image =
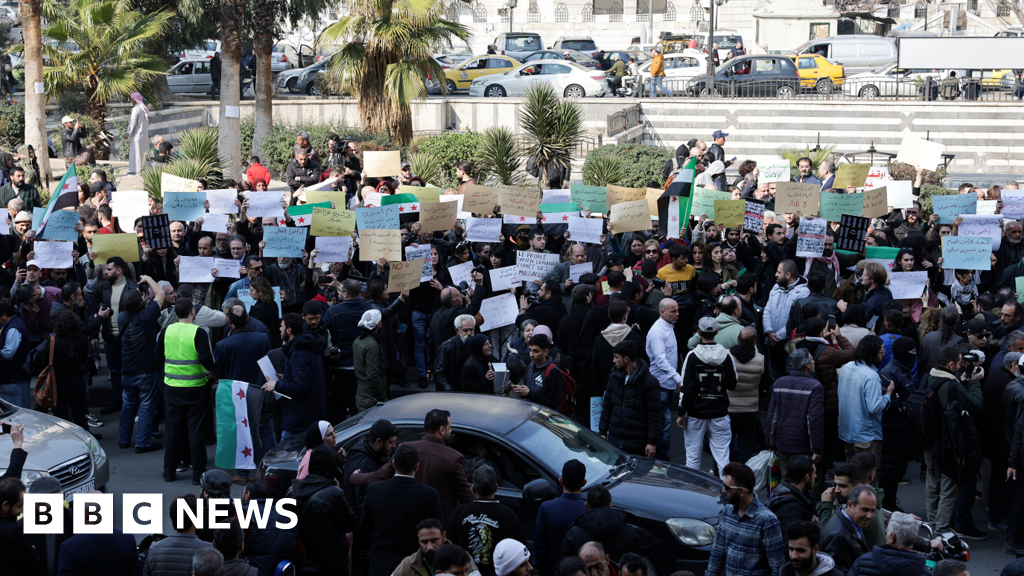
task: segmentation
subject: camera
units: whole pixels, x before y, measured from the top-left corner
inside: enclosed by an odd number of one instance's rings
[[[662,279],[658,278],[654,278],[651,282],[655,288],[659,289],[663,288],[666,284],[666,281]]]
[[[321,275],[318,279],[318,284],[323,285],[330,284],[334,281],[334,277],[330,275]]]
[[[982,357],[975,351],[963,353],[962,357],[964,365],[976,365],[983,361]]]
[[[331,140],[331,152],[335,154],[342,154],[347,145],[341,140]]]
[[[339,347],[333,346],[325,351],[324,356],[328,358],[332,356],[340,355],[341,351]]]
[[[486,275],[487,273],[487,268],[482,264],[477,264],[477,265],[473,267],[472,272],[475,273],[479,273],[482,275]]]
[[[457,288],[459,292],[463,294],[463,296],[467,296],[468,294],[468,289],[469,287],[467,282],[463,280],[458,284]]]
[[[529,305],[539,304],[540,300],[539,296],[537,292],[526,292],[525,296],[527,301]]]

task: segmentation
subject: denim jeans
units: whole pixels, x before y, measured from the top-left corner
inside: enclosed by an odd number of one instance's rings
[[[663,93],[670,97],[673,96],[673,92],[664,86],[663,82],[665,78],[664,76],[651,76],[650,95],[651,98],[655,97],[656,93],[656,88],[660,88]]]
[[[141,448],[150,446],[156,411],[155,395],[156,397],[155,374],[141,374],[143,375],[123,376],[122,381],[122,409],[120,414],[119,437],[119,442],[126,444],[130,443],[136,412],[139,416],[136,434],[136,447]]]
[[[661,388],[660,393],[663,420],[662,433],[657,445],[657,458],[661,460],[669,460],[670,438],[670,427],[672,423],[671,412],[671,408],[672,390]]]
[[[427,314],[413,310],[412,313],[412,319],[414,338],[415,342],[414,349],[414,355],[418,374],[421,380],[425,382],[427,378],[426,353],[427,333],[432,314]]]
[[[31,384],[29,380],[25,380],[14,383],[4,384],[0,384],[0,398],[21,408],[30,409],[32,403]]]

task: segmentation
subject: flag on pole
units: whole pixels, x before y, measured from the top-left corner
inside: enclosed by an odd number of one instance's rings
[[[48,204],[36,231],[37,236],[42,237],[42,233],[45,227],[51,213],[55,210],[78,206],[78,196],[79,188],[75,164],[71,164],[60,181],[56,189],[51,196]]]
[[[228,469],[256,469],[256,462],[255,458],[257,447],[255,443],[259,442],[259,435],[253,433],[253,428],[259,426],[259,406],[262,402],[262,389],[237,380],[220,380],[216,395],[217,443],[215,462],[218,467]]]
[[[693,183],[696,173],[696,158],[691,158],[678,172],[675,177],[658,200],[659,224],[659,229],[666,237],[678,238],[680,229],[688,224],[692,205],[692,195]]]

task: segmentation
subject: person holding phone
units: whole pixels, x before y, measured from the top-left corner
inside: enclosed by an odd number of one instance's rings
[[[839,399],[839,438],[846,443],[845,453],[848,460],[858,453],[869,452],[875,456],[877,462],[881,462],[883,433],[882,422],[882,412],[889,406],[895,386],[894,382],[890,381],[883,383],[877,371],[885,352],[881,338],[872,334],[864,337],[853,352],[853,362],[840,372],[838,385]]]

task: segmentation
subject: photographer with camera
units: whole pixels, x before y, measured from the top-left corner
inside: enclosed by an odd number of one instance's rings
[[[547,278],[542,283],[536,294],[528,293],[520,297],[520,307],[519,314],[516,320],[516,325],[520,325],[524,321],[530,319],[535,320],[541,325],[550,327],[559,325],[561,319],[567,315],[567,311],[561,300],[561,288],[556,279]]]
[[[440,309],[434,313],[430,321],[429,332],[429,337],[433,339],[434,346],[427,345],[428,351],[438,352],[444,342],[455,334],[458,328],[454,323],[455,318],[462,315],[475,316],[479,311],[481,303],[486,295],[486,290],[483,285],[483,275],[476,268],[472,273],[474,283],[472,290],[463,280],[457,287],[447,286],[440,292]]]

